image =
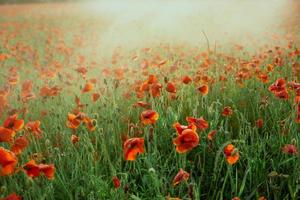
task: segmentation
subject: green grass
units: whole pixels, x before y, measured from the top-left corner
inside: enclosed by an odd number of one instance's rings
[[[87,47],[77,47],[72,42],[73,37],[80,34],[80,30],[85,29],[84,36],[90,35],[94,29],[86,25],[76,26],[78,18],[69,18],[61,24],[59,19],[48,17],[43,22],[40,15],[27,18],[10,18],[0,17],[1,26],[7,21],[16,22],[19,30],[10,23],[8,32],[1,36],[0,52],[12,53],[11,47],[17,43],[30,46],[23,53],[20,49],[16,52],[23,57],[25,61],[18,61],[13,56],[0,64],[0,72],[4,75],[9,75],[8,69],[13,66],[18,66],[21,83],[28,78],[34,82],[34,92],[37,97],[25,104],[18,100],[22,84],[14,86],[9,97],[10,106],[2,114],[1,123],[7,116],[7,110],[28,107],[28,112],[24,117],[25,122],[32,120],[40,120],[43,133],[42,139],[30,138],[30,145],[19,157],[19,166],[25,164],[35,153],[39,154],[46,163],[54,163],[56,171],[54,180],[50,181],[43,177],[31,179],[22,172],[9,176],[0,177],[0,198],[14,192],[28,199],[135,199],[165,199],[168,195],[185,199],[231,199],[237,196],[243,199],[257,199],[261,196],[271,199],[298,199],[300,194],[300,157],[286,154],[281,151],[282,145],[294,143],[299,148],[300,127],[295,120],[296,111],[291,90],[291,98],[286,101],[278,99],[268,91],[268,86],[280,77],[286,77],[290,81],[295,80],[299,82],[300,75],[293,72],[292,63],[300,61],[299,55],[292,58],[287,55],[292,50],[285,48],[281,56],[285,62],[284,66],[278,66],[269,74],[270,82],[266,84],[259,82],[255,75],[244,81],[244,86],[240,87],[235,81],[236,73],[241,67],[238,62],[234,63],[234,70],[227,72],[228,81],[224,83],[218,81],[219,76],[226,73],[224,66],[229,63],[225,56],[213,52],[208,56],[216,62],[207,70],[198,66],[202,61],[195,61],[193,57],[206,50],[202,47],[196,52],[188,46],[178,50],[172,48],[166,49],[161,46],[155,46],[150,54],[139,52],[140,56],[137,62],[129,59],[135,51],[122,53],[123,57],[117,65],[111,64],[109,59],[99,57],[99,51],[93,53],[98,44],[93,44],[93,38],[87,38]],[[146,80],[147,76],[141,74],[140,62],[144,59],[152,60],[158,54],[169,62],[161,68],[149,67],[149,73],[157,75],[160,83],[164,85],[164,78],[177,79],[184,75],[194,77],[198,74],[211,76],[217,81],[210,85],[210,90],[207,96],[203,97],[196,90],[197,84],[184,85],[177,82],[177,99],[171,100],[163,87],[160,98],[153,98],[148,94],[142,99],[135,98],[132,85],[137,80]],[[186,154],[178,154],[172,141],[176,136],[176,132],[172,125],[176,122],[187,124],[185,120],[186,116],[203,117],[209,122],[209,129],[198,133],[201,140],[198,146]],[[73,132],[66,127],[67,114],[76,107],[74,100],[75,95],[79,96],[83,104],[88,104],[82,111],[97,121],[97,129],[90,133],[82,124],[76,132],[81,141],[74,146],[70,139]],[[123,160],[122,135],[134,136],[134,130],[128,128],[131,123],[136,124],[145,139],[145,153],[138,155],[137,160],[133,162]],[[45,67],[53,69],[53,60],[61,63],[63,67],[56,78],[49,81],[49,85],[59,85],[64,89],[59,96],[44,99],[39,96],[39,90],[44,81],[40,78],[39,67]],[[86,81],[73,70],[78,67],[77,60],[79,55],[84,55],[86,59],[84,65],[89,68],[87,78],[97,78],[96,91],[100,91],[101,97],[95,104],[90,99],[90,94],[81,94],[80,90]],[[150,126],[144,126],[140,123],[139,116],[143,109],[131,107],[139,99],[151,103],[153,109],[159,113],[159,119],[154,126],[153,138],[148,137]],[[103,77],[100,69],[105,66],[115,68],[128,65],[128,70],[125,74],[125,78],[118,82],[113,76]],[[227,165],[223,150],[228,143],[233,143],[240,153],[240,160],[233,166]],[[246,49],[249,55],[234,51],[224,49],[224,54],[240,60],[252,61],[250,56],[261,53]],[[190,174],[190,179],[175,187],[172,186],[172,180],[181,167]],[[68,55],[63,54],[55,47],[63,41],[66,47],[72,48],[72,53]],[[224,117],[220,114],[225,106],[232,106],[234,113],[231,117]],[[273,62],[271,56],[259,63],[258,68],[265,70],[267,65]],[[121,181],[121,188],[115,189],[112,182],[112,176],[118,176]],[[219,130],[213,142],[207,141],[207,134],[212,130]],[[262,129],[255,127],[255,121],[261,117],[265,123]],[[181,60],[176,73],[169,73],[170,67],[176,63]],[[4,46],[4,41],[12,33],[16,33],[15,37],[9,39],[8,48]],[[74,77],[71,86],[66,84],[68,72]],[[122,94],[132,90],[132,98],[124,98]],[[0,76],[1,87],[6,85],[6,77]],[[282,134],[280,123],[283,119],[286,133]],[[54,42],[48,46],[45,42],[50,36]],[[51,29],[57,28],[62,34],[57,36]],[[40,111],[48,110],[48,115],[41,117]],[[268,96],[268,104],[264,106],[261,101]],[[31,51],[36,51],[37,58],[31,58]],[[91,61],[97,61],[96,68],[91,67]],[[182,65],[189,65],[190,69],[186,71]],[[179,55],[183,52],[187,53],[183,58]],[[8,144],[1,143],[0,145],[9,148]],[[34,66],[35,61],[39,62],[38,68]],[[133,69],[137,70],[136,75],[131,73]],[[42,30],[38,29],[39,25],[44,26]],[[254,69],[250,68],[250,72],[254,73]],[[21,27],[22,22],[28,23]]]

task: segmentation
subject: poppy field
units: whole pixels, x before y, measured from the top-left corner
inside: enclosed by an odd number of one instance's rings
[[[269,31],[263,36],[250,38],[251,47],[239,42],[228,42],[218,45],[209,40],[210,35],[203,32],[204,43],[200,45],[188,43],[170,43],[165,41],[129,48],[119,46],[109,47],[110,39],[104,44],[96,42],[101,32],[110,23],[94,15],[81,12],[78,5],[70,3],[60,4],[47,4],[0,5],[0,200],[41,200],[45,199],[104,200],[108,199],[133,200],[155,199],[160,200],[192,200],[207,199],[246,200],[297,200],[300,195],[300,159],[299,155],[300,123],[300,31],[299,15],[293,14],[280,24],[281,31]]]

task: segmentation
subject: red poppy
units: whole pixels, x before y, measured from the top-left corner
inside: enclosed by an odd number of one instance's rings
[[[168,82],[166,87],[166,91],[172,93],[176,93],[176,87],[174,83],[172,82]]]
[[[184,181],[187,181],[188,180],[190,175],[188,175],[190,174],[182,169],[181,168],[174,178],[172,182],[173,186],[175,186],[179,184]]]
[[[33,178],[37,177],[42,173],[50,180],[54,178],[55,170],[55,168],[53,164],[48,165],[44,164],[35,164],[37,163],[33,160],[28,161],[23,167],[24,170],[28,176]]]
[[[124,142],[123,147],[124,154],[125,160],[129,161],[133,161],[137,159],[136,158],[137,154],[142,153],[144,153],[144,139],[142,138],[131,138],[129,139],[128,139]]]
[[[13,193],[9,195],[4,198],[1,198],[1,200],[22,200],[23,198],[21,196],[17,195],[14,193]]]
[[[116,176],[114,176],[112,180],[113,180],[113,182],[115,189],[118,189],[121,185],[120,179]]]
[[[191,150],[196,147],[199,143],[199,139],[200,140],[198,135],[194,130],[190,129],[186,129],[184,130],[183,130],[181,134],[179,134],[174,140],[173,138],[173,143],[176,147],[176,151],[179,153],[185,153]]]
[[[156,111],[152,110],[146,110],[142,112],[140,116],[140,118],[143,124],[146,125],[151,124],[155,124],[159,117],[159,115]]]
[[[239,159],[239,154],[237,150],[234,146],[235,145],[229,144],[224,148],[224,154],[226,158],[228,164],[232,165],[236,163]]]
[[[4,127],[0,127],[0,142],[12,142],[14,137],[16,134],[16,132],[10,129]]]
[[[215,130],[212,131],[208,133],[210,134],[208,134],[207,139],[212,141],[213,140],[215,135],[216,135],[217,131]]]
[[[282,152],[293,155],[297,155],[298,153],[297,147],[295,145],[291,144],[287,144],[283,146],[282,151]]]
[[[192,129],[190,130],[196,131],[197,127],[193,124],[189,124],[188,126],[182,125],[178,122],[177,122],[173,124],[173,126],[176,130],[178,135],[181,135],[183,131],[187,129]]]
[[[94,88],[94,84],[90,82],[87,82],[82,90],[83,93],[86,93],[92,91]]]
[[[289,95],[286,88],[286,83],[284,79],[282,78],[280,78],[276,80],[273,84],[268,87],[269,91],[273,93],[276,97],[283,99],[288,99],[289,97]]]
[[[42,131],[40,128],[40,126],[41,122],[38,120],[34,121],[32,121],[28,122],[25,126],[26,129],[34,135],[38,137],[41,135]]]
[[[193,124],[199,129],[201,130],[199,131],[203,131],[206,130],[209,126],[208,122],[202,117],[199,118],[187,117],[186,120],[189,124]]]
[[[13,173],[15,169],[15,167],[17,163],[17,159],[14,153],[10,151],[5,149],[2,147],[0,147],[0,163],[1,167],[0,174],[2,176],[9,175]]]
[[[73,134],[72,136],[71,134],[71,142],[74,144],[78,143],[80,138],[77,136]]]
[[[189,84],[191,81],[192,83],[192,81],[191,77],[187,76],[183,76],[182,78],[182,82],[185,84]]]
[[[226,116],[224,117],[228,116],[231,116],[233,113],[233,111],[231,107],[230,106],[226,106],[226,108],[225,106],[222,112],[222,116]]]
[[[15,131],[19,131],[23,128],[24,124],[24,121],[20,119],[16,119],[19,117],[17,116],[19,115],[15,114],[9,117],[4,121],[3,126],[6,128],[11,129]]]
[[[256,125],[258,128],[262,128],[264,123],[263,120],[264,119],[260,119],[256,120]]]
[[[15,153],[17,155],[21,154],[24,150],[29,144],[29,143],[26,137],[24,136],[20,136],[22,137],[18,137],[15,141],[12,147],[11,146],[11,151]]]
[[[209,87],[206,85],[202,85],[204,86],[200,86],[197,90],[204,96],[207,95],[209,91]]]

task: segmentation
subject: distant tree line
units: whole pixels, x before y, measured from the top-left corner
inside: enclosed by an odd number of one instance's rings
[[[85,1],[83,0],[0,0],[0,4],[14,4],[29,3],[40,3],[55,2],[74,2]]]

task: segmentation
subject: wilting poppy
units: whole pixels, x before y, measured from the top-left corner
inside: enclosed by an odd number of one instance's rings
[[[228,163],[228,164],[232,165],[236,163],[239,159],[239,154],[237,150],[234,146],[235,145],[229,144],[224,148],[224,154]]]
[[[92,119],[88,117],[86,117],[83,119],[83,123],[84,122],[86,126],[89,131],[94,131],[96,128],[96,120]]]
[[[15,169],[15,167],[17,163],[17,159],[14,153],[10,151],[5,149],[2,147],[0,147],[0,163],[1,167],[0,174],[2,176],[9,175],[13,173]]]
[[[287,144],[282,147],[282,152],[293,155],[297,155],[298,153],[297,147],[295,145],[291,144]]]
[[[155,124],[159,117],[159,115],[156,111],[152,110],[146,110],[142,112],[140,116],[140,118],[143,124],[146,125],[151,124]]]
[[[194,124],[199,130],[200,128],[200,131],[202,131],[206,130],[209,126],[208,122],[202,117],[198,118],[190,117],[186,117],[186,121],[190,124]]]
[[[128,139],[124,142],[123,147],[124,154],[125,160],[130,161],[134,161],[136,158],[137,154],[142,153],[144,153],[144,139],[142,138],[132,138]]]
[[[184,181],[187,181],[188,180],[190,175],[188,175],[190,174],[182,169],[181,168],[174,178],[172,182],[173,186],[175,186]]]
[[[206,85],[202,85],[204,86],[200,86],[199,88],[196,89],[204,96],[207,95],[209,91],[209,87]]]
[[[20,119],[16,119],[19,117],[17,116],[19,115],[15,114],[9,117],[4,121],[3,126],[6,128],[11,129],[15,131],[19,131],[23,128],[24,124],[24,121]]]
[[[225,106],[222,112],[222,116],[226,116],[224,117],[228,116],[231,116],[233,113],[233,111],[231,107],[230,106],[226,106],[226,108]]]
[[[113,186],[114,184],[115,189],[118,189],[121,185],[120,179],[116,176],[114,176],[112,180],[113,182]]]
[[[187,129],[183,130],[181,134],[179,134],[174,140],[173,138],[173,143],[176,147],[176,151],[179,153],[186,153],[186,152],[191,150],[196,147],[199,143],[199,139],[200,140],[198,135],[194,130],[190,129]]]
[[[73,134],[72,136],[71,134],[71,142],[74,144],[78,143],[80,138],[77,136]]]

